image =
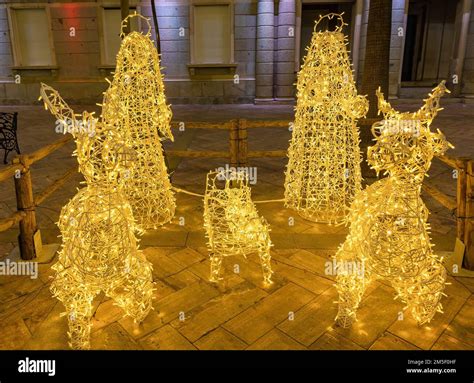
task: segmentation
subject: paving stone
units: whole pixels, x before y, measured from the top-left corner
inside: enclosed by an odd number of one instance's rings
[[[310,302],[294,313],[292,320],[287,319],[276,327],[305,346],[309,346],[313,343],[324,333],[330,329],[335,325],[335,319],[337,312],[337,292],[335,288],[329,289],[315,298]]]
[[[281,322],[288,318],[289,312],[294,312],[307,303],[314,297],[314,294],[292,283],[289,283],[278,290],[252,307],[249,308],[230,321],[223,325],[224,328],[245,341],[250,344]]]
[[[22,349],[31,337],[31,335],[24,321],[20,318],[15,318],[7,322],[3,321],[2,325],[0,328],[0,349],[5,350],[9,350]]]
[[[326,262],[331,262],[330,260],[315,254],[306,250],[299,250],[293,254],[290,258],[292,264],[304,270],[308,270],[314,273],[329,279],[334,279],[334,277],[325,273],[326,267]]]
[[[203,337],[194,343],[197,348],[201,350],[242,350],[246,348],[247,344],[221,327],[219,327]]]
[[[431,349],[434,350],[474,350],[474,346],[466,343],[459,339],[451,337],[447,333],[443,333],[438,339]]]
[[[169,258],[176,261],[180,264],[186,266],[184,267],[188,267],[193,264],[201,261],[206,258],[204,256],[195,250],[191,248],[187,248],[168,254]]]
[[[451,322],[445,331],[446,335],[459,339],[473,347],[474,347],[474,298],[470,297],[465,303],[464,305]]]
[[[388,333],[384,333],[383,335],[374,342],[370,348],[370,350],[418,350],[419,348],[400,338],[392,334]]]
[[[183,270],[176,274],[174,274],[170,276],[165,279],[165,282],[174,289],[178,290],[195,283],[199,281],[201,279],[189,270]]]
[[[430,349],[439,337],[448,326],[465,302],[465,300],[455,296],[449,296],[442,300],[444,313],[436,313],[436,314],[431,322],[422,326],[418,326],[417,322],[408,315],[405,315],[405,319],[401,321],[396,321],[387,329],[393,334],[411,343],[424,350]]]
[[[118,322],[123,329],[134,339],[139,339],[143,337],[161,327],[164,326],[165,323],[163,319],[156,310],[151,310],[145,319],[141,323],[137,323],[130,317],[122,317]]]
[[[309,348],[311,350],[363,350],[363,348],[357,344],[337,333],[333,331],[330,331],[325,333],[312,344]]]
[[[187,232],[181,231],[175,231],[171,232],[160,230],[162,231],[151,231],[147,232],[141,237],[141,241],[140,243],[142,247],[155,246],[159,246],[164,247],[168,246],[173,247],[184,247],[186,243],[187,236]]]
[[[33,294],[43,287],[43,283],[40,278],[33,279],[28,276],[2,276],[0,282],[0,302],[6,302],[13,299],[31,294]]]
[[[15,309],[18,310],[16,315],[21,317],[31,333],[34,333],[40,325],[47,317],[55,305],[57,301],[53,298],[48,286],[44,286],[38,293],[29,295],[21,304],[15,305]]]
[[[116,305],[112,299],[109,299],[102,302],[98,307],[93,316],[91,321],[92,325],[92,331],[94,332],[99,330],[103,328],[124,317],[124,312],[121,308]]]
[[[446,283],[447,281],[446,289],[445,287],[444,293],[449,296],[451,295],[455,295],[463,299],[467,299],[471,294],[471,291],[465,286],[460,282],[451,276],[448,276]]]
[[[157,301],[154,305],[159,314],[160,318],[162,318],[163,322],[167,323],[175,319],[179,318],[179,313],[181,312],[185,314],[194,308],[205,303],[219,295],[218,290],[213,287],[210,283],[202,282],[202,281],[186,287]]]
[[[232,271],[227,269],[224,263],[223,279],[217,283],[213,283],[216,288],[223,292],[227,291],[245,282],[245,279],[240,276]],[[206,260],[196,264],[194,264],[188,269],[205,281],[209,281],[210,273],[210,262],[207,258]]]
[[[68,329],[67,318],[59,316],[64,312],[64,307],[61,302],[56,302],[54,307],[29,340],[24,344],[24,349],[39,350],[64,350],[69,349],[67,333]]]
[[[91,348],[105,350],[137,350],[142,349],[141,345],[132,339],[124,329],[117,323],[114,323],[110,325],[91,334]]]
[[[461,283],[472,293],[474,293],[474,278],[464,277],[456,277],[455,279]]]
[[[209,307],[192,316],[183,322],[174,320],[172,323],[179,331],[183,335],[192,342],[194,342],[205,334],[216,328],[220,325],[232,318],[261,300],[268,294],[258,288],[254,288],[243,291],[232,292],[214,299]]]
[[[175,329],[169,325],[166,325],[150,334],[139,341],[140,345],[145,349],[150,350],[195,350],[196,348],[185,338]]]
[[[156,252],[154,248],[148,248],[145,252],[146,257],[153,265],[153,274],[156,278],[163,279],[169,276],[177,273],[185,269],[185,265],[181,264],[175,260],[171,259],[169,256],[164,254],[160,252]]]
[[[289,337],[282,332],[277,329],[273,329],[253,343],[252,345],[248,347],[248,350],[302,350],[306,349],[304,346],[297,342],[293,339]]]
[[[333,286],[334,282],[328,279],[319,276],[307,271],[281,263],[274,261],[274,270],[276,275],[281,276],[287,280],[292,282],[316,294],[320,294]]]
[[[400,303],[394,300],[394,290],[383,285],[380,285],[364,297],[357,311],[357,321],[349,328],[335,327],[335,331],[366,349],[379,337],[384,333],[388,326],[397,321],[398,313],[404,308]]]

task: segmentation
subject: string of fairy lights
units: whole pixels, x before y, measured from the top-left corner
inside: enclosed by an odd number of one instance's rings
[[[357,119],[365,116],[368,110],[368,102],[365,97],[358,96],[346,47],[348,43],[347,38],[341,31],[345,24],[341,15],[332,13],[320,17],[315,24],[313,35],[297,79],[297,102],[292,136],[288,151],[288,162],[285,183],[285,205],[295,210],[304,218],[315,222],[338,223],[344,221],[354,196],[361,188],[361,180],[359,140],[359,133],[356,123]],[[321,22],[337,18],[339,23],[334,31],[316,31]]]
[[[368,149],[368,162],[377,172],[385,171],[387,177],[377,181],[357,195],[351,208],[349,219],[350,225],[349,234],[335,256],[338,265],[349,262],[363,264],[365,269],[362,277],[352,273],[338,273],[336,283],[339,296],[338,323],[344,327],[350,326],[356,318],[356,312],[365,290],[373,279],[383,279],[389,281],[397,294],[396,298],[400,299],[418,323],[423,324],[429,322],[436,312],[442,312],[441,298],[445,287],[446,271],[442,263],[442,258],[433,253],[429,233],[428,210],[420,197],[422,182],[431,164],[433,157],[441,155],[451,146],[439,130],[435,133],[430,131],[430,126],[439,110],[439,99],[448,92],[443,80],[431,93],[420,110],[414,113],[401,113],[393,109],[378,89],[378,110],[385,116],[383,121],[373,125],[372,132],[375,138],[375,144]]]
[[[90,343],[92,305],[94,297],[103,292],[137,322],[142,321],[152,308],[153,287],[151,263],[147,261],[139,249],[136,234],[138,230],[130,203],[124,190],[124,184],[129,178],[125,176],[132,166],[129,159],[132,149],[128,146],[126,130],[117,130],[115,121],[103,119],[94,122],[94,135],[83,132],[73,133],[76,145],[75,153],[79,164],[79,170],[85,178],[85,186],[62,208],[58,224],[62,238],[62,245],[58,255],[58,261],[51,267],[56,271],[51,287],[52,294],[64,304],[69,325],[69,345],[75,349],[89,349]],[[60,122],[70,118],[75,122],[78,117],[55,90],[42,83],[40,93],[45,106]],[[88,123],[94,117],[85,111],[82,117],[82,123]]]
[[[288,152],[284,199],[253,201],[246,173],[233,171],[207,173],[205,194],[194,193],[171,185],[161,143],[165,139],[173,140],[170,122],[173,114],[166,100],[159,55],[153,45],[149,20],[135,13],[122,21],[122,31],[133,16],[143,18],[148,26],[148,33],[133,32],[124,36],[117,57],[116,69],[103,98],[101,115],[98,119],[91,113],[76,114],[52,87],[42,83],[40,94],[45,106],[59,121],[93,127],[93,132],[73,129],[79,170],[84,175],[85,185],[62,209],[58,224],[63,239],[50,291],[65,305],[68,320],[70,347],[77,349],[89,349],[93,298],[102,291],[137,322],[142,322],[151,309],[154,292],[151,265],[139,248],[137,235],[171,222],[176,210],[175,192],[202,198],[204,207],[203,217],[210,260],[210,281],[217,282],[223,279],[221,271],[226,256],[258,254],[261,263],[264,287],[272,283],[270,224],[257,211],[256,204],[282,202],[308,220],[326,223],[349,222],[351,231],[335,256],[337,264],[360,262],[367,268],[363,277],[338,270],[336,285],[339,295],[338,323],[346,328],[353,323],[360,300],[368,283],[375,278],[387,278],[419,323],[427,323],[440,309],[446,275],[440,259],[432,252],[427,221],[428,212],[420,197],[421,184],[434,156],[442,154],[449,146],[441,132],[432,133],[429,126],[439,110],[439,99],[447,90],[443,82],[433,92],[419,111],[411,114],[396,112],[378,91],[379,111],[384,114],[384,121],[372,127],[376,142],[369,150],[369,163],[378,171],[385,171],[388,176],[361,191],[359,136],[356,120],[367,113],[368,103],[365,97],[357,94],[347,50],[347,39],[342,32],[344,24],[341,14],[324,15],[316,22],[310,46],[298,77],[295,122]],[[335,31],[316,31],[323,19],[340,21]],[[415,134],[404,126],[408,121],[418,129]]]

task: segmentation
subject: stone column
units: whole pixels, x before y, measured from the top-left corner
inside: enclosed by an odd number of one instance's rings
[[[361,30],[364,2],[363,0],[356,0],[353,6],[353,33],[352,56],[352,62],[353,66],[354,78],[357,82],[358,76],[359,62],[360,52]]]
[[[472,4],[472,0],[461,0],[458,5],[455,22],[455,34],[453,54],[450,69],[450,75],[447,81],[452,92],[452,96],[458,97],[461,93],[462,89],[462,77],[468,37],[469,23],[470,23]]]
[[[408,16],[409,0],[392,0],[392,32],[390,52],[389,97],[398,97],[400,93],[403,64],[404,51]]]
[[[280,0],[278,14],[277,40],[276,67],[276,99],[284,100],[287,99],[294,99],[295,95],[295,88],[294,84],[296,80],[295,71],[295,46],[296,24],[296,7],[295,0]]]
[[[255,102],[273,101],[273,70],[274,62],[273,58],[274,54],[274,0],[259,0],[258,3],[257,22],[256,63],[256,97]]]

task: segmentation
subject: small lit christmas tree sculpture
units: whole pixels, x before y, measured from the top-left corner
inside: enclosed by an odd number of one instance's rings
[[[164,158],[160,135],[164,138],[173,139],[170,127],[170,121],[172,117],[171,109],[166,103],[163,80],[158,53],[151,39],[151,27],[148,20],[141,15],[135,14],[127,17],[122,23],[122,30],[131,17],[140,17],[148,23],[148,31],[145,35],[139,32],[132,32],[124,37],[117,58],[116,69],[110,86],[105,95],[103,107],[103,120],[113,122],[117,125],[117,129],[128,129],[124,133],[129,139],[137,156],[133,173],[124,186],[124,190],[131,204],[137,224],[144,230],[157,227],[168,222],[173,218],[175,210],[175,199],[172,191]]]
[[[355,121],[367,113],[368,103],[365,97],[358,96],[353,78],[351,66],[346,48],[347,40],[342,31],[343,24],[342,15],[329,14],[321,17],[315,25],[313,36],[297,80],[297,101],[294,125],[288,153],[289,160],[286,173],[285,188],[285,202],[287,206],[296,210],[303,218],[313,221],[329,223],[341,222],[345,217],[351,202],[361,185],[359,134]],[[332,19],[339,18],[340,24],[334,32],[326,31],[319,33],[316,29],[324,18]]]
[[[85,178],[87,187],[83,188],[63,207],[58,224],[63,240],[57,263],[53,267],[56,273],[50,290],[64,304],[68,318],[70,346],[75,349],[90,349],[90,320],[92,313],[92,302],[95,296],[102,291],[137,322],[141,322],[152,308],[153,285],[152,278],[152,266],[138,249],[135,234],[135,225],[131,207],[122,189],[123,182],[127,182],[128,171],[131,165],[130,160],[133,156],[133,151],[115,128],[98,122],[91,114],[84,112],[80,123],[74,113],[54,89],[42,83],[41,95],[46,107],[61,121],[88,127],[85,131],[73,131],[77,147],[76,151],[79,167]]]
[[[379,123],[374,124],[372,130],[376,142],[368,151],[368,163],[378,172],[384,169],[388,176],[376,182],[357,195],[351,207],[350,217],[350,233],[336,255],[336,262],[340,270],[344,270],[347,263],[359,263],[365,271],[363,277],[354,273],[338,272],[337,279],[337,287],[339,294],[339,308],[337,320],[342,327],[349,327],[356,318],[356,311],[369,280],[380,278],[388,280],[397,292],[397,296],[420,324],[428,323],[437,311],[441,311],[442,306],[440,302],[445,284],[446,272],[439,257],[433,253],[429,235],[428,211],[420,197],[422,182],[430,166],[433,157],[442,155],[450,145],[439,130],[435,133],[430,131],[431,122],[439,111],[439,99],[448,91],[443,81],[429,96],[422,108],[414,113],[400,113],[394,110],[378,90],[378,106],[385,119]]]
[[[224,256],[237,255],[247,256],[252,253],[258,253],[262,267],[264,284],[271,284],[271,274],[272,276],[270,249],[272,245],[270,240],[268,224],[264,218],[259,216],[255,206],[251,199],[251,192],[246,175],[242,172],[225,171],[221,172],[210,172],[207,176],[206,192],[204,198],[204,224],[208,240],[211,264],[211,272],[210,281],[215,282],[220,281],[220,270]],[[217,184],[218,178],[225,178],[224,188],[219,188]]]

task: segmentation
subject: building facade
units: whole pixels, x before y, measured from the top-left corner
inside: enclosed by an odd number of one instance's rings
[[[337,1],[297,0],[155,0],[167,96],[171,103],[259,103],[290,102],[294,100],[296,75],[312,32],[315,18],[330,12],[344,13],[345,28],[356,81],[360,81],[364,66],[365,44],[370,0],[341,0]],[[111,76],[120,42],[120,0],[49,1],[17,0],[0,3],[0,101],[5,104],[34,102],[38,98],[40,82],[46,82],[59,90],[67,100],[77,103],[96,103],[107,85],[103,78]],[[393,0],[390,69],[390,97],[419,97],[443,78],[449,81],[455,96],[467,101],[474,98],[474,5],[472,0]],[[152,13],[150,2],[130,0],[130,9],[151,18]],[[149,26],[142,20],[132,20],[131,28],[145,31]],[[151,21],[152,38],[156,38],[153,21]],[[322,27],[334,28],[330,23]]]

